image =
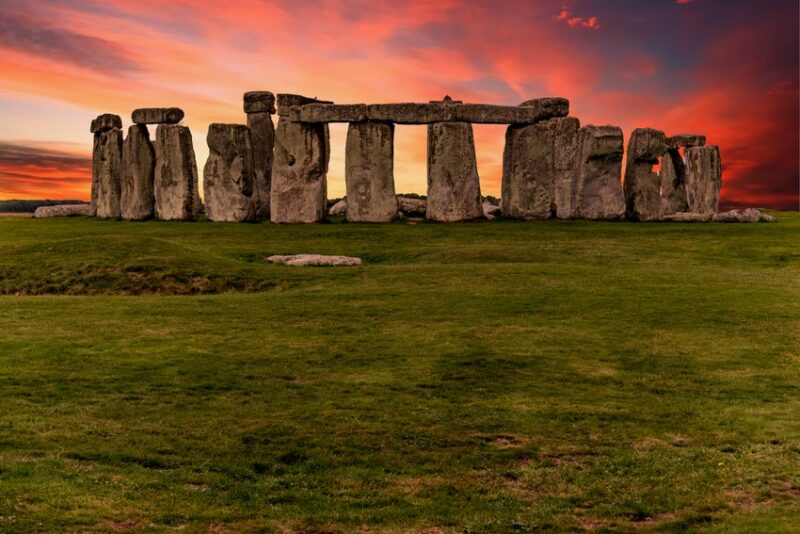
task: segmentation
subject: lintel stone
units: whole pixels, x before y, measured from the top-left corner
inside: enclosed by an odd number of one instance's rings
[[[248,114],[251,113],[262,113],[275,114],[275,96],[272,92],[264,91],[251,91],[245,93],[243,98],[244,104],[244,112]]]
[[[141,108],[137,109],[132,112],[132,122],[136,124],[178,124],[184,117],[184,111],[176,107],[170,108]]]
[[[302,106],[310,104],[333,104],[333,101],[325,101],[300,95],[292,94],[284,94],[282,93],[277,95],[278,111],[278,116],[289,116],[293,107],[298,106]]]
[[[679,134],[667,138],[668,148],[673,149],[698,147],[705,146],[706,142],[706,136],[701,134]]]

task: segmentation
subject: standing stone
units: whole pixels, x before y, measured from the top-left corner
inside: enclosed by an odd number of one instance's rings
[[[155,150],[150,140],[147,126],[138,124],[130,126],[123,147],[123,163],[121,205],[121,218],[128,220],[144,220],[152,218],[155,213],[154,180],[155,164]]]
[[[667,151],[667,139],[664,132],[648,128],[641,128],[633,131],[629,143],[628,148],[624,187],[627,220],[648,221],[658,220],[661,214],[660,176],[653,170],[653,166],[658,164],[660,157]]]
[[[679,149],[672,149],[672,147],[662,159],[662,166],[660,174],[661,198],[661,208],[662,216],[689,211],[686,196],[686,169],[684,161]]]
[[[191,133],[187,126],[161,123],[156,130],[156,140],[155,144],[156,162],[154,186],[155,192],[155,208],[157,217],[164,220],[194,220],[199,207],[198,175]]]
[[[714,145],[708,146],[687,148],[685,152],[686,160],[686,191],[688,208],[690,212],[699,213],[714,213],[718,210],[721,184],[722,184],[722,171],[719,147]]]
[[[288,117],[281,115],[275,135],[275,150],[270,193],[270,218],[273,223],[313,223],[322,221],[326,217],[327,173],[329,157],[329,136],[327,123],[309,124],[290,121]]]
[[[254,168],[252,201],[253,201],[256,217],[260,220],[268,220],[270,213],[270,195],[275,139],[275,129],[270,112],[249,112],[247,116],[247,125],[251,131],[253,147]]]
[[[393,123],[369,122],[358,122],[349,124],[346,146],[346,219],[351,222],[389,222],[397,217],[398,205],[394,184],[393,164],[394,152],[394,127]]]
[[[507,129],[503,168],[502,199],[504,216],[522,219],[546,219],[551,217],[568,218],[572,216],[572,210],[579,120],[574,118],[556,118],[525,126],[512,126]]]
[[[440,122],[428,126],[428,182],[426,219],[442,222],[455,222],[475,219],[483,217],[480,187],[476,158],[472,125],[468,123],[454,122]]]
[[[620,180],[623,150],[623,134],[620,128],[613,126],[584,126],[578,133],[578,168],[576,192],[575,218],[599,220],[617,220],[622,218],[625,212],[625,200]]]
[[[97,217],[108,218],[120,218],[121,196],[123,135],[121,129],[116,126],[122,124],[118,116],[103,115],[94,120],[91,129],[95,130],[93,144],[93,155],[91,205],[95,211]],[[95,122],[106,122],[103,126],[98,126]]]
[[[207,218],[212,221],[245,222],[255,220],[255,212],[252,200],[254,171],[253,148],[251,134],[247,126],[232,124],[211,124],[207,136],[209,151],[209,157],[204,169],[204,187],[205,209]]]

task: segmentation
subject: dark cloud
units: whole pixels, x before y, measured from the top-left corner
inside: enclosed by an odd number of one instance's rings
[[[88,192],[88,187],[91,182],[91,173],[92,161],[89,155],[74,153],[38,146],[7,142],[0,142],[0,196],[27,195],[39,194],[49,198],[62,195],[73,197],[77,194]]]
[[[42,20],[11,10],[0,7],[0,46],[35,56],[40,56],[51,60],[67,62],[79,67],[116,75],[137,72],[141,70],[140,66],[126,55],[125,51],[120,45],[99,38],[83,35],[67,29],[56,27]]]

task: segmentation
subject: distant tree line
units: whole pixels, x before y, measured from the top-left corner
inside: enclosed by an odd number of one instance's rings
[[[86,202],[78,200],[0,200],[0,213],[31,213],[35,212],[36,208],[43,206],[47,206],[71,204],[86,204]]]

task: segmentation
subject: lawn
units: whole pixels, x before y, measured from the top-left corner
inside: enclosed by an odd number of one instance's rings
[[[800,527],[800,213],[780,213],[774,224],[651,224],[567,222],[289,226],[0,218],[0,532],[350,532],[497,533],[541,531],[796,532]],[[366,261],[362,268],[299,268],[267,264],[267,255],[305,252],[358,255]]]

